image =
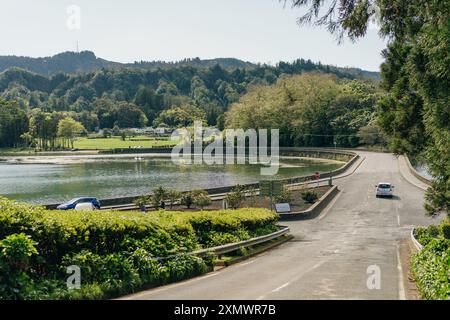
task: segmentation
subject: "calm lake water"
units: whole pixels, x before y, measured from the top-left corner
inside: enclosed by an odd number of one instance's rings
[[[109,158],[63,164],[12,164],[0,161],[0,195],[13,199],[42,204],[59,203],[78,196],[93,196],[101,199],[117,197],[134,196],[148,193],[154,188],[161,186],[181,190],[190,190],[198,188],[209,188],[256,182],[265,178],[260,175],[260,167],[256,165],[175,165],[170,158],[145,157],[140,161],[130,158],[113,159]],[[278,177],[288,177],[312,174],[317,171],[324,172],[330,171],[340,167],[342,163],[311,160],[287,159],[282,159]]]

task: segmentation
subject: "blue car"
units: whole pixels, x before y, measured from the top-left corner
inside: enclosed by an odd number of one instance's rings
[[[76,204],[87,203],[91,203],[96,209],[100,209],[101,205],[100,201],[96,198],[88,197],[78,197],[80,198],[75,198],[67,202],[62,204],[57,207],[58,210],[70,210],[74,209],[78,205]]]

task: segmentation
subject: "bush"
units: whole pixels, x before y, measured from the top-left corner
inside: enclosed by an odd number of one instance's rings
[[[450,240],[442,239],[433,239],[417,254],[412,257],[412,272],[416,281],[422,296],[422,298],[429,300],[446,300],[450,299],[450,281],[449,277],[450,255]]]
[[[157,208],[160,206],[161,202],[165,200],[168,196],[168,191],[164,188],[160,186],[160,187],[153,189],[153,194],[150,199],[151,199],[151,203],[153,207]]]
[[[430,243],[433,239],[448,239],[449,235],[448,233],[450,228],[450,224],[448,219],[445,219],[439,226],[435,225],[431,225],[426,228],[420,227],[416,228],[415,231],[414,235],[415,237],[421,245],[425,246]]]
[[[166,268],[171,271],[169,273],[169,281],[172,282],[183,280],[194,276],[199,275],[208,271],[209,267],[201,258],[187,255],[182,255],[167,261]]]
[[[292,201],[292,195],[290,191],[285,187],[283,188],[283,192],[279,195],[275,197],[276,204],[277,203],[291,203]]]
[[[142,207],[151,203],[151,197],[149,196],[140,196],[142,197],[138,197],[134,202],[135,205],[141,208]]]
[[[244,189],[240,186],[236,186],[226,195],[225,200],[229,206],[233,209],[236,209],[240,207],[245,198],[245,193]]]
[[[446,219],[441,225],[441,233],[443,238],[446,239],[450,239],[450,219]]]
[[[412,257],[412,272],[417,283],[419,289],[423,298],[432,300],[441,299],[450,300],[450,241],[448,237],[449,220],[447,219],[442,222],[440,226],[436,226],[432,225],[427,228],[416,228],[415,233],[416,239],[423,245],[423,249]]]
[[[12,299],[92,299],[107,298],[132,292],[141,288],[151,287],[186,278],[199,274],[211,268],[212,260],[209,256],[201,258],[188,256],[183,253],[230,241],[246,239],[276,223],[277,215],[265,209],[249,209],[200,212],[188,212],[156,211],[150,215],[137,212],[98,211],[94,212],[68,211],[47,211],[40,207],[34,207],[0,198],[0,297]],[[66,288],[66,266],[75,265],[80,267],[82,275],[82,290],[70,290]]]
[[[167,198],[170,202],[170,208],[172,209],[173,206],[175,202],[176,202],[182,197],[182,193],[176,190],[169,190],[167,193]]]
[[[306,191],[301,194],[302,199],[308,203],[312,204],[316,202],[318,198],[318,194],[312,191]]]
[[[32,282],[27,272],[30,266],[30,258],[38,253],[32,240],[24,234],[13,234],[8,236],[0,242],[0,297],[4,299],[26,299],[32,290]]]
[[[181,204],[185,206],[186,206],[187,209],[190,209],[193,204],[193,198],[191,194],[189,193],[185,193],[181,198]]]
[[[199,207],[203,210],[204,207],[209,205],[212,203],[211,198],[210,198],[208,193],[204,190],[195,190],[191,192],[193,203],[193,204]]]

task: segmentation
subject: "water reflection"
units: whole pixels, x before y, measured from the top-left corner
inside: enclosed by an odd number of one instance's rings
[[[169,158],[144,158],[139,161],[132,159],[99,159],[95,161],[86,161],[82,163],[58,164],[16,164],[0,163],[0,195],[15,199],[37,203],[57,203],[78,196],[86,195],[101,198],[132,196],[146,193],[158,186],[183,190],[198,188],[210,188],[230,185],[256,182],[264,178],[260,176],[260,167],[256,165],[174,165]],[[282,166],[277,177],[287,177],[311,174],[316,171],[326,172],[338,168],[341,164],[333,162],[319,162],[311,160],[286,159],[281,161]]]

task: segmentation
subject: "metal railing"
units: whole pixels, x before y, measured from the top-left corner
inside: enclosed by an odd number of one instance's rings
[[[290,227],[283,227],[279,230],[270,234],[269,234],[247,240],[214,247],[199,250],[188,253],[182,253],[175,255],[164,257],[153,258],[152,260],[160,261],[172,259],[182,255],[201,256],[211,253],[217,256],[223,255],[223,254],[235,251],[240,249],[240,248],[253,246],[259,244],[273,240],[282,236],[290,232]]]

